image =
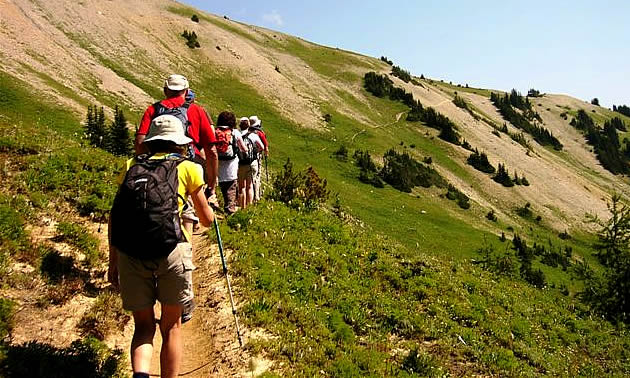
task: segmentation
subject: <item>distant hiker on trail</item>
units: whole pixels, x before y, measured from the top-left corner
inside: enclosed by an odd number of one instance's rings
[[[180,119],[186,130],[186,135],[193,140],[190,157],[194,161],[203,167],[206,181],[208,185],[207,196],[216,200],[214,196],[218,169],[216,150],[214,144],[216,140],[212,123],[205,110],[194,102],[194,93],[189,95],[189,82],[183,75],[169,75],[165,81],[163,90],[166,98],[148,107],[143,116],[136,134],[135,149],[137,155],[148,152],[143,143],[150,128],[151,122],[156,116],[163,114],[172,114]],[[188,94],[188,102],[186,97]]]
[[[262,129],[262,121],[258,117],[254,115],[249,118],[250,126],[255,132],[258,136],[262,142],[264,146],[264,150],[258,154],[257,165],[258,163],[258,168],[256,176],[255,175],[253,185],[254,191],[254,201],[258,201],[261,199],[262,189],[261,182],[263,153],[265,161],[268,157],[269,153],[269,147],[266,135]]]
[[[254,179],[258,173],[259,169],[258,157],[260,152],[264,150],[264,146],[261,140],[258,136],[253,128],[251,128],[249,122],[242,121],[239,125],[241,129],[243,142],[245,146],[245,150],[239,153],[238,181],[239,193],[238,201],[241,208],[245,208],[253,203],[254,199],[254,189],[253,185]]]
[[[204,181],[200,170],[196,164],[184,158],[188,144],[193,141],[185,135],[182,122],[174,115],[161,115],[152,120],[148,134],[143,139],[148,155],[141,155],[128,161],[118,181],[120,186],[112,207],[109,226],[109,257],[108,280],[113,286],[120,289],[124,309],[132,311],[135,326],[130,351],[134,377],[148,377],[153,353],[153,339],[156,330],[154,308],[156,299],[161,303],[159,326],[163,341],[160,355],[161,377],[173,377],[178,376],[182,355],[181,327],[183,306],[193,300],[192,272],[195,268],[192,258],[191,236],[181,225],[181,215],[184,205],[183,199],[190,195],[202,224],[209,227],[215,218],[203,191]]]
[[[225,111],[220,113],[217,119],[216,137],[217,141],[217,151],[219,162],[219,170],[218,179],[223,198],[223,203],[225,214],[230,215],[236,212],[238,189],[237,183],[239,164],[239,151],[245,151],[245,146],[239,130],[235,128],[236,124],[236,120],[235,115],[231,112]]]

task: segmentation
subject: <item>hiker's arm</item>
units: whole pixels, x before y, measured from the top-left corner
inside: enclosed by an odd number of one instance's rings
[[[203,148],[206,158],[206,168],[208,177],[208,181],[207,183],[211,191],[214,193],[217,178],[218,170],[218,157],[216,147],[212,145],[213,146],[206,146]]]
[[[264,152],[265,156],[268,156],[269,152],[268,146],[268,142],[266,136],[263,132],[262,132],[258,134],[259,136],[259,137],[264,145]]]
[[[119,287],[118,257],[118,252],[116,248],[112,245],[111,240],[111,214],[108,221],[108,233],[109,255],[109,262],[107,276],[107,280],[111,283],[114,288],[118,289]]]
[[[139,126],[136,132],[136,135],[134,143],[134,147],[136,156],[145,153],[149,152],[145,145],[143,143],[145,139],[150,127],[151,119],[153,112],[153,107],[151,106],[144,113]]]
[[[196,191],[191,194],[196,214],[199,218],[202,225],[208,228],[214,220],[214,214],[212,210],[208,204],[203,190],[201,185]]]
[[[142,154],[147,153],[149,152],[146,146],[146,145],[143,144],[146,137],[146,135],[138,134],[137,133],[134,144],[135,154],[138,155]]]
[[[237,146],[241,152],[245,152],[247,149],[241,136],[236,138]]]

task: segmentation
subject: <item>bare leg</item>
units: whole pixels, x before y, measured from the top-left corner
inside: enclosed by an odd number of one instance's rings
[[[251,175],[249,176],[251,177],[246,178],[245,182],[245,186],[247,191],[246,196],[247,206],[251,205],[253,202],[254,198],[254,194],[253,181]]]
[[[153,307],[150,308],[133,312],[134,324],[134,332],[131,345],[131,360],[133,372],[149,373],[153,349],[153,339],[156,327],[155,324],[155,317]]]
[[[247,204],[246,196],[247,192],[246,181],[245,179],[239,179],[238,182],[238,204],[241,209],[245,208]]]
[[[181,305],[162,305],[162,311],[160,323],[160,330],[163,338],[160,356],[161,373],[161,377],[165,377],[172,378],[177,376],[180,368],[182,352],[181,329],[181,317],[182,309]]]

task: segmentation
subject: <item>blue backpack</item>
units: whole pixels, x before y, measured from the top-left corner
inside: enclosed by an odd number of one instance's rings
[[[190,106],[192,102],[186,101],[183,105],[179,107],[169,108],[165,106],[160,102],[153,103],[154,112],[151,121],[157,117],[163,115],[170,115],[174,116],[179,119],[184,127],[184,132],[186,136],[190,137],[189,133],[189,129],[190,123],[188,119],[187,113]],[[186,156],[187,159],[192,160],[195,156],[195,152],[194,148],[192,144],[190,144],[187,149]]]

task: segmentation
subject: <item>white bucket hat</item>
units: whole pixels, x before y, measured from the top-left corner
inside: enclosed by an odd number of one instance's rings
[[[189,84],[187,78],[181,75],[175,74],[173,74],[168,77],[165,81],[165,82],[164,86],[169,89],[175,91],[180,91],[189,88]]]
[[[148,133],[145,142],[156,140],[162,140],[171,141],[178,145],[184,145],[193,141],[185,135],[182,122],[176,117],[172,115],[162,115],[155,118],[152,122]]]
[[[250,116],[249,120],[250,122],[250,126],[255,127],[259,126],[261,122],[259,118],[255,115],[254,116]]]

